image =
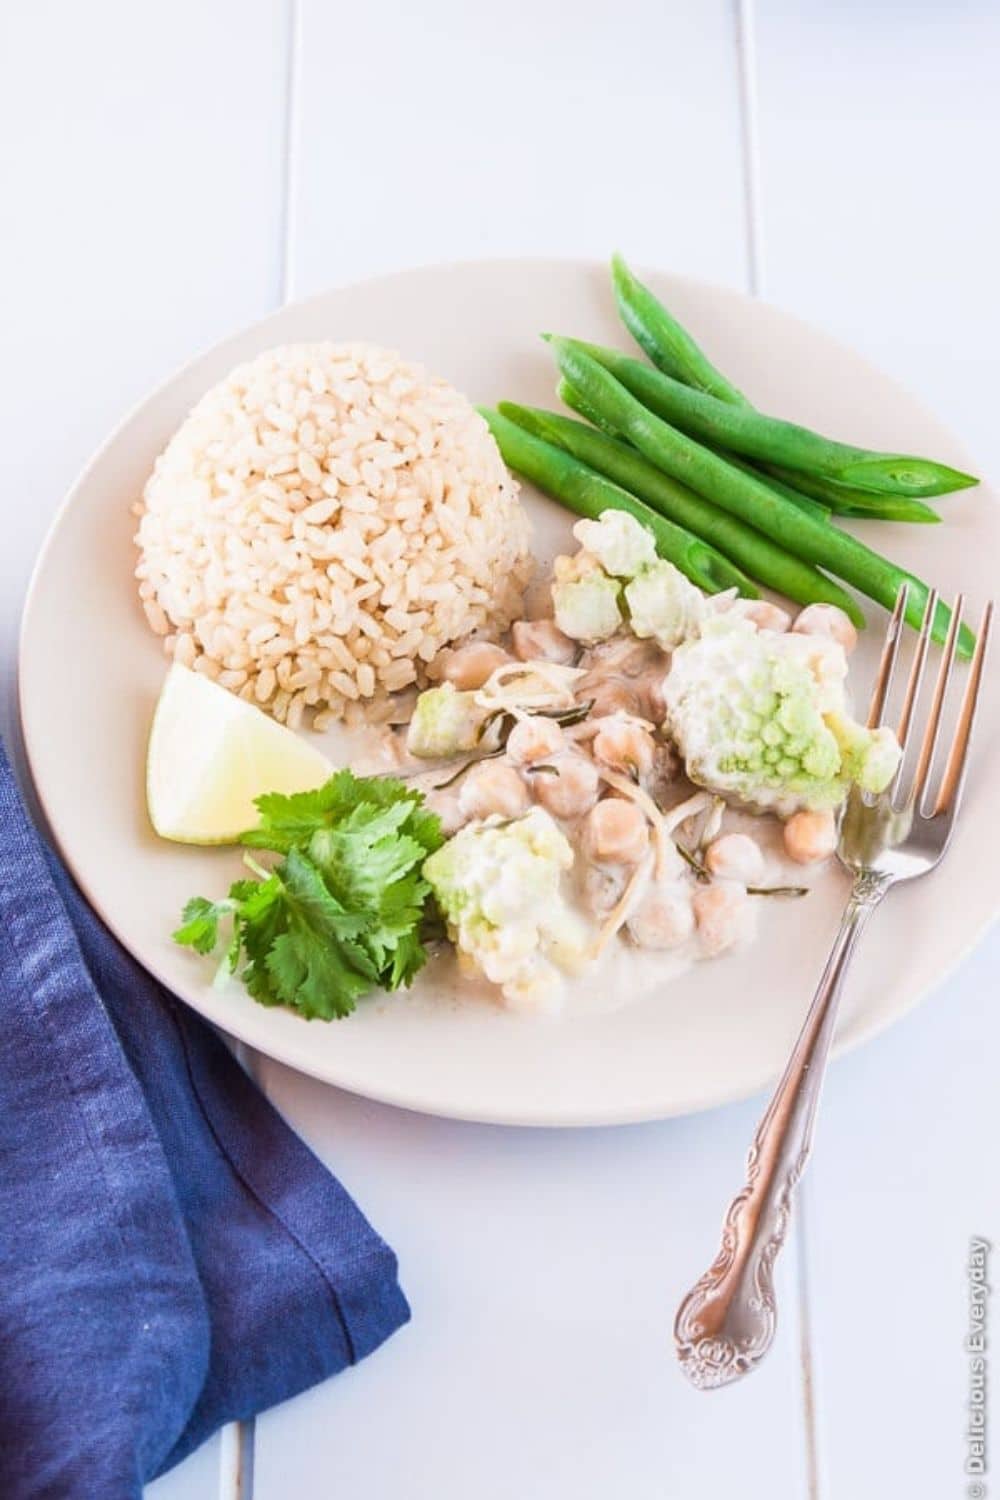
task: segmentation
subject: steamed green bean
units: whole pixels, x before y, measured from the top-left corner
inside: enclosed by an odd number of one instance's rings
[[[918,628],[929,592],[926,584],[835,526],[806,513],[759,480],[734,469],[722,459],[651,412],[578,342],[552,337],[550,341],[562,374],[580,393],[589,408],[599,412],[603,421],[659,468],[759,530],[802,559],[828,571],[891,610],[903,582],[908,584],[907,621]],[[951,612],[939,603],[933,626],[934,639],[944,641]],[[975,638],[964,626],[958,640],[963,655],[971,654]]]
[[[749,457],[779,464],[788,469],[830,477],[871,493],[904,495],[917,498],[961,489],[979,482],[972,476],[920,457],[876,453],[825,438],[804,427],[765,416],[746,404],[738,406],[691,387],[616,350],[581,342],[581,350],[609,370],[615,379],[658,416],[696,438]]]
[[[612,279],[619,312],[627,328],[653,363],[663,372],[722,400],[744,405],[746,398],[710,362],[693,339],[650,291],[630,271],[619,253],[612,257]]]
[[[818,602],[833,604],[844,610],[857,626],[864,627],[864,617],[853,598],[839,585],[743,521],[716,506],[661,471],[630,446],[588,426],[560,414],[501,401],[500,413],[546,442],[555,444],[595,471],[601,473],[663,515],[719,549],[755,579],[802,605]]]
[[[939,513],[921,501],[907,496],[877,495],[847,486],[830,479],[802,473],[769,464],[761,466],[765,481],[784,490],[789,487],[806,495],[836,514],[919,524],[935,524],[941,521]]]
[[[757,599],[761,595],[751,579],[712,546],[649,507],[608,478],[592,470],[559,447],[542,440],[492,408],[479,407],[481,415],[486,419],[506,464],[579,515],[596,520],[607,508],[627,511],[653,533],[658,554],[669,561],[708,594],[735,587],[744,598]]]

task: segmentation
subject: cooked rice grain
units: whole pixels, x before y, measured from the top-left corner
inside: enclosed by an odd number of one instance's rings
[[[326,723],[349,712],[378,712],[392,693],[424,679],[426,666],[443,647],[474,632],[493,636],[517,616],[530,570],[527,521],[488,427],[460,392],[385,349],[363,344],[312,343],[276,347],[239,367],[201,399],[157,460],[138,507],[139,591],[146,617],[173,657],[297,726],[308,706]]]

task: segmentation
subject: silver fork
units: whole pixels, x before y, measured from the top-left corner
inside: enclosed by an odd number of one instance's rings
[[[896,730],[905,754],[892,786],[878,798],[852,794],[841,821],[838,857],[854,879],[842,923],[803,1026],[782,1077],[758,1127],[748,1154],[745,1185],[730,1205],[724,1220],[721,1246],[716,1259],[679,1305],[673,1333],[683,1369],[695,1386],[708,1389],[726,1385],[754,1369],[774,1340],[777,1313],[772,1270],[788,1230],[792,1193],[809,1157],[815,1119],[846,971],[868,920],[893,884],[922,876],[936,867],[948,847],[960,805],[993,613],[991,602],[984,613],[954,733],[936,796],[930,788],[964,601],[957,597],[912,777],[908,776],[906,748],[911,737],[939,599],[935,591],[928,599]],[[890,622],[872,696],[868,722],[873,729],[882,723],[903,632],[907,597],[903,586]]]

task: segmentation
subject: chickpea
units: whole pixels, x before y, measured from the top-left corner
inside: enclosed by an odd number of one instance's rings
[[[830,811],[813,812],[801,811],[792,815],[784,824],[783,837],[785,850],[789,857],[797,863],[806,864],[825,859],[835,852],[838,839],[836,816]]]
[[[462,809],[457,791],[450,789],[432,790],[426,792],[425,799],[427,808],[438,816],[445,837],[450,837],[466,824],[468,816]]]
[[[463,779],[459,793],[459,807],[466,817],[480,819],[496,814],[508,818],[518,817],[528,810],[529,796],[523,781],[515,769],[508,765],[488,762],[469,771]]]
[[[751,900],[743,886],[731,881],[699,886],[695,891],[692,900],[702,953],[710,957],[719,955],[748,937],[752,927],[753,916]]]
[[[663,950],[677,947],[688,939],[694,930],[695,922],[690,886],[686,882],[674,880],[656,882],[625,925],[634,943],[639,947]]]
[[[792,621],[788,611],[766,600],[741,601],[739,608],[740,614],[760,629],[781,633],[788,631]]]
[[[619,678],[604,678],[596,681],[592,685],[585,680],[576,684],[573,689],[578,701],[592,701],[593,705],[591,712],[593,718],[609,717],[617,713],[636,714],[639,706],[637,694]]]
[[[640,777],[648,775],[654,764],[655,745],[651,735],[643,726],[623,715],[613,715],[601,720],[593,742],[593,753],[596,760],[612,769],[628,774],[634,773]]]
[[[535,799],[555,817],[567,819],[583,816],[593,808],[597,800],[599,788],[598,772],[590,761],[578,755],[565,755],[557,763],[554,773],[537,773],[531,779]]]
[[[618,659],[617,670],[626,678],[635,679],[651,674],[659,679],[665,676],[670,664],[670,657],[655,641],[645,639],[637,642]]]
[[[451,652],[444,663],[441,674],[443,680],[449,682],[459,690],[467,691],[480,689],[494,671],[511,660],[509,654],[497,645],[487,642],[472,642]]]
[[[512,641],[514,653],[520,661],[542,660],[571,666],[575,660],[578,649],[577,643],[563,633],[552,620],[542,619],[530,621],[524,620],[515,622],[512,627]]]
[[[636,864],[645,856],[649,847],[649,831],[647,819],[641,809],[634,803],[623,798],[611,797],[598,802],[589,814],[583,836],[584,851],[592,861],[617,864]]]
[[[720,879],[733,880],[749,885],[759,884],[764,873],[765,864],[763,854],[758,844],[749,835],[738,833],[724,834],[712,842],[706,851],[704,862],[711,874]]]
[[[603,919],[611,912],[623,895],[629,878],[628,872],[621,866],[589,865],[586,870],[583,881],[583,900],[591,915],[598,919]]]
[[[550,759],[560,753],[565,745],[565,737],[561,728],[554,720],[541,716],[533,716],[517,722],[511,730],[506,743],[507,758],[515,765],[522,766]]]
[[[795,633],[824,637],[834,640],[848,655],[854,650],[858,639],[857,631],[845,612],[835,605],[824,603],[816,603],[808,606],[799,613],[792,627]]]

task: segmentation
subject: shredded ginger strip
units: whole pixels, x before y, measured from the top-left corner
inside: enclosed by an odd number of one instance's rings
[[[634,871],[621,897],[601,926],[591,947],[589,955],[592,960],[596,960],[602,953],[607,945],[627,921],[644,894],[654,862],[652,857],[647,856]]]
[[[534,708],[571,708],[576,704],[572,686],[584,673],[579,669],[540,660],[529,660],[524,662],[509,662],[497,667],[476,694],[475,701],[477,706],[491,712],[522,710]],[[522,686],[518,688],[517,679],[526,679]]]

